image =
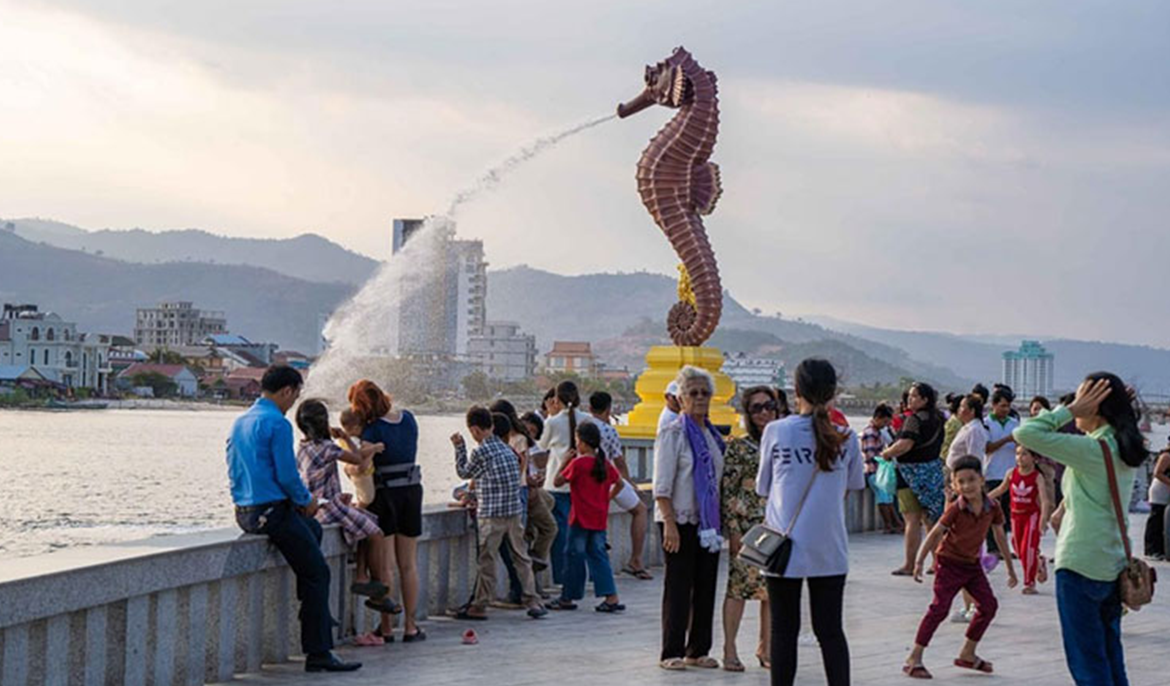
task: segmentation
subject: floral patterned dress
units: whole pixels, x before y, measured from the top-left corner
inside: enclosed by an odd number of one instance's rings
[[[723,535],[743,537],[753,526],[764,521],[767,499],[756,494],[756,479],[759,463],[759,444],[748,436],[732,440],[728,445],[724,458],[724,466],[721,485],[721,502]],[[745,600],[768,600],[764,578],[759,570],[732,557],[729,565],[727,597]]]

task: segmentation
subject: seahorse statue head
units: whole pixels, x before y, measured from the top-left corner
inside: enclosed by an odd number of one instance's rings
[[[714,331],[721,315],[722,291],[717,265],[701,217],[712,212],[722,192],[719,167],[708,161],[717,137],[719,118],[715,73],[703,69],[684,48],[678,47],[667,59],[645,68],[644,90],[634,100],[618,105],[617,116],[624,118],[657,104],[679,111],[652,139],[639,160],[636,178],[643,203],[682,261],[694,299],[682,299],[671,308],[666,326],[674,343],[680,346],[701,346]]]

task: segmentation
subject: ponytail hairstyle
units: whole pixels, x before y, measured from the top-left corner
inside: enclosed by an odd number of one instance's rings
[[[307,399],[300,404],[297,410],[295,418],[297,426],[304,435],[306,440],[313,441],[329,440],[331,436],[329,411],[323,401],[316,399]]]
[[[809,358],[802,361],[795,370],[794,379],[797,396],[813,407],[813,423],[816,446],[815,455],[818,469],[822,471],[832,471],[834,463],[838,461],[841,449],[846,437],[832,422],[828,410],[828,404],[835,396],[837,388],[837,375],[835,369],[827,360],[816,358]]]
[[[604,450],[601,446],[601,435],[599,427],[590,421],[579,426],[575,433],[576,438],[594,449],[595,457],[590,474],[598,483],[604,483],[608,475],[607,462]]]
[[[1112,373],[1104,372],[1095,372],[1087,376],[1085,381],[1092,382],[1107,380],[1112,392],[1103,400],[1098,408],[1098,413],[1114,430],[1121,460],[1130,467],[1139,467],[1149,455],[1139,428],[1140,412],[1135,405],[1135,401],[1129,396],[1129,390],[1121,379]]]
[[[576,410],[580,403],[580,397],[578,388],[574,382],[568,380],[560,382],[556,387],[555,392],[556,399],[564,405],[568,413],[570,443],[576,435],[577,427]]]
[[[515,433],[523,436],[529,448],[535,445],[535,441],[526,427],[520,419],[514,406],[511,402],[505,399],[498,399],[489,406],[490,412],[504,414],[509,420],[511,427],[511,433]]]

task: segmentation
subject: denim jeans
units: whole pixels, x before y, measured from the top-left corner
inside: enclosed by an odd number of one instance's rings
[[[572,524],[568,533],[567,548],[567,562],[566,579],[563,586],[561,597],[567,600],[579,600],[584,598],[586,582],[586,566],[589,575],[593,580],[595,597],[603,597],[616,594],[616,585],[606,546],[606,531],[587,530]]]
[[[326,653],[333,648],[333,622],[329,607],[330,569],[320,550],[322,530],[319,522],[296,511],[287,500],[265,508],[236,513],[237,524],[247,533],[265,535],[278,549],[295,574],[297,597],[301,604],[299,616],[301,624],[301,646],[305,656]]]
[[[568,522],[571,505],[570,494],[566,492],[552,492],[555,502],[553,510],[553,515],[558,528],[549,554],[552,570],[553,582],[557,584],[564,584],[566,580],[567,552],[567,545],[569,526]]]
[[[1068,569],[1061,569],[1056,572],[1056,596],[1067,665],[1077,686],[1128,686],[1120,634],[1121,603],[1117,581],[1102,582],[1089,579]]]

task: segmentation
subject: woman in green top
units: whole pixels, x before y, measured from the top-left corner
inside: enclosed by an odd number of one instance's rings
[[[1113,374],[1100,372],[1089,375],[1079,388],[1072,403],[1038,415],[1013,432],[1016,443],[1067,466],[1063,479],[1065,515],[1058,536],[1056,552],[1056,594],[1066,660],[1077,686],[1128,686],[1120,634],[1121,605],[1117,579],[1127,562],[1114,508],[1100,440],[1109,446],[1124,507],[1132,490],[1136,468],[1148,457],[1138,425],[1138,413],[1123,382]],[[1062,433],[1060,429],[1074,419],[1083,436]]]

